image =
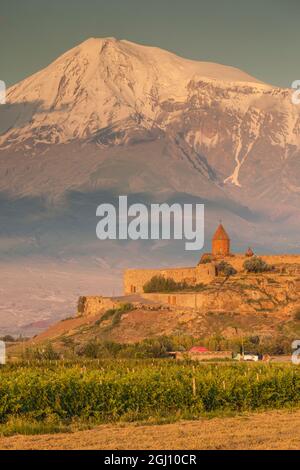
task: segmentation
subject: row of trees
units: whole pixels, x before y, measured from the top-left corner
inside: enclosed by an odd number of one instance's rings
[[[167,357],[169,352],[174,351],[189,351],[190,347],[202,345],[211,351],[231,350],[234,353],[240,353],[245,352],[257,354],[268,354],[272,355],[291,354],[291,346],[293,338],[284,335],[273,337],[264,337],[262,338],[257,335],[245,337],[227,338],[220,334],[216,334],[207,337],[197,338],[187,335],[162,336],[154,338],[149,338],[137,343],[119,343],[112,341],[105,341],[101,340],[96,337],[88,341],[81,344],[76,344],[71,340],[68,344],[66,343],[63,355],[56,350],[51,343],[35,349],[31,348],[26,349],[23,358],[25,360],[36,360],[40,361],[57,360],[62,358],[75,360],[76,358],[101,359],[136,359],[159,358]]]

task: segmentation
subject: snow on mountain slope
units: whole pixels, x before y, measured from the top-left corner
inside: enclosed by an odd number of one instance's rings
[[[64,54],[44,69],[9,89],[7,97],[6,129],[13,140],[18,133],[15,128],[22,128],[23,134],[28,135],[29,130],[38,130],[40,135],[39,140],[53,143],[64,142],[69,139],[86,137],[94,131],[106,127],[112,123],[140,115],[152,125],[161,109],[161,104],[166,100],[174,100],[178,102],[185,102],[188,92],[188,83],[199,76],[212,80],[220,79],[225,82],[255,83],[262,90],[265,86],[238,69],[210,63],[199,62],[183,59],[161,49],[136,45],[127,41],[118,41],[112,37],[106,39],[90,39]],[[5,128],[2,122],[2,134]]]
[[[0,153],[8,155],[18,152],[31,158],[48,153],[48,159],[54,154],[52,147],[58,144],[91,142],[98,147],[100,160],[104,149],[139,141],[161,139],[161,131],[168,136],[168,142],[184,141],[186,147],[182,154],[189,166],[200,158],[207,171],[207,176],[220,186],[242,188],[252,197],[251,186],[257,191],[258,200],[265,192],[270,197],[275,176],[281,188],[277,196],[283,197],[300,192],[296,177],[300,172],[299,158],[300,138],[300,108],[291,103],[291,90],[277,88],[263,83],[235,68],[217,64],[187,60],[158,48],[142,46],[129,42],[112,38],[96,39],[92,38],[65,53],[43,70],[8,89],[7,104],[0,107]],[[1,188],[10,183],[7,178]]]

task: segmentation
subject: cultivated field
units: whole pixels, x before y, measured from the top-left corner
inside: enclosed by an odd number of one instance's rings
[[[234,363],[196,363],[157,359],[157,360],[101,360],[75,362],[51,361],[43,361],[26,364],[9,365],[0,369],[0,433],[22,432],[22,427],[29,433],[30,426],[37,432],[38,427],[47,432],[58,431],[74,424],[91,425],[121,421],[125,422],[147,420],[165,421],[169,422],[184,419],[195,419],[213,414],[232,413],[299,407],[300,401],[300,369],[292,364]],[[14,428],[14,422],[18,423]]]

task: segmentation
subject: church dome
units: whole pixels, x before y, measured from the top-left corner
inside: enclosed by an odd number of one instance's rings
[[[220,223],[212,239],[212,252],[213,256],[229,256],[230,254],[230,239],[222,224]]]
[[[230,239],[222,224],[220,224],[217,229],[213,237],[213,240],[225,240],[229,241]]]

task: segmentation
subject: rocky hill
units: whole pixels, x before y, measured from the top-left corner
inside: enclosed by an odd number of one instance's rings
[[[111,298],[95,297],[80,298],[78,315],[57,323],[44,332],[30,340],[25,346],[34,349],[51,342],[56,350],[69,354],[70,350],[79,352],[89,341],[113,341],[119,343],[133,343],[161,336],[189,336],[206,339],[217,337],[230,340],[236,340],[240,338],[258,336],[261,341],[275,341],[281,337],[289,344],[300,335],[300,301],[299,280],[276,274],[252,274],[251,275],[241,274],[228,279],[224,278],[217,279],[197,294],[202,297],[202,308],[172,306],[167,304],[167,293],[164,302],[159,301],[159,296],[128,296]]]

